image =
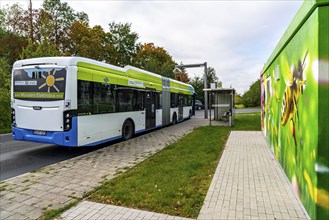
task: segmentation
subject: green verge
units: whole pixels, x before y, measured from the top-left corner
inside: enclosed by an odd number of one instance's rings
[[[236,116],[236,122],[234,128],[226,127],[200,127],[173,144],[139,164],[125,173],[111,180],[104,182],[101,186],[97,187],[87,195],[87,199],[92,201],[129,207],[178,216],[196,218],[201,208],[216,168],[223,148],[231,130],[260,130],[260,113],[254,114],[245,114]]]
[[[243,104],[236,104],[235,107],[235,109],[241,109],[245,108]]]
[[[73,201],[67,204],[63,207],[61,208],[48,210],[43,213],[43,214],[39,219],[43,220],[47,220],[56,219],[54,218],[58,217],[64,212],[69,209],[78,204],[79,200],[74,200],[76,201]]]

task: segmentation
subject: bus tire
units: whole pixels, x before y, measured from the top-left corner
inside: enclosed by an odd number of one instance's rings
[[[175,112],[173,115],[172,122],[172,123],[174,126],[177,122],[177,116]]]
[[[123,140],[127,140],[133,137],[134,133],[134,126],[131,120],[127,119],[124,123],[122,127],[122,138]]]

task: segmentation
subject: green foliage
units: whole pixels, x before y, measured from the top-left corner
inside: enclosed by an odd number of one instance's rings
[[[204,76],[200,77],[198,76],[196,76],[190,80],[190,83],[194,88],[197,95],[196,94],[196,99],[198,99],[202,101],[204,104],[204,90],[203,92],[204,86]],[[211,83],[217,82],[218,81],[218,77],[216,76],[216,72],[214,68],[212,67],[208,67],[207,70],[207,88],[210,88]]]
[[[214,68],[212,67],[208,67],[207,70],[207,88],[210,88],[211,83],[218,82],[218,77],[216,76],[216,72]]]
[[[241,105],[242,103],[242,96],[240,94],[236,94],[235,97],[235,105]]]
[[[110,63],[115,64],[113,65],[123,66],[132,64],[132,62],[133,58],[136,53],[137,49],[137,45],[138,35],[137,33],[131,31],[131,24],[125,23],[117,23],[113,22],[109,24],[109,31],[110,33],[109,38],[109,42],[115,49],[114,54],[113,52],[109,58]]]
[[[260,94],[261,90],[260,85],[260,80],[258,80],[252,84],[249,89],[242,97],[242,104],[246,107],[256,107],[260,106]]]
[[[8,31],[4,29],[0,29],[0,57],[4,59],[9,64],[7,65],[12,65],[19,57],[23,49],[28,43],[26,38],[13,33]]]
[[[204,91],[203,93],[204,85],[204,81],[201,77],[197,76],[195,76],[195,77],[191,79],[190,83],[193,87],[195,91],[196,95],[196,99],[198,99],[202,101],[204,104]]]
[[[236,104],[235,107],[235,109],[241,109],[245,108],[243,104]]]
[[[0,104],[1,102],[0,109],[0,133],[5,133],[9,131],[10,131],[11,121],[11,117],[10,96],[10,73],[11,67],[8,63],[7,61],[2,58],[0,58]]]
[[[77,21],[73,23],[70,29],[69,36],[67,43],[65,55],[71,55],[85,57],[101,61],[109,61],[108,56],[109,54],[113,54],[115,50],[113,46],[109,42],[109,38],[108,40],[109,33],[105,33],[101,26],[95,26],[91,29],[86,22]]]
[[[46,41],[47,40],[43,40],[40,44],[32,43],[30,43],[27,47],[23,49],[21,56],[21,59],[30,58],[42,57],[59,56],[60,54],[55,45]]]
[[[133,65],[135,66],[146,70],[152,72],[165,76],[165,77],[174,78],[173,70],[175,66],[175,62],[169,54],[164,48],[155,46],[153,43],[146,43],[138,46],[137,52],[133,60]]]
[[[68,37],[68,32],[72,24],[76,21],[81,19],[85,19],[84,22],[88,22],[88,16],[84,13],[76,13],[66,2],[62,2],[59,0],[45,0],[43,4],[43,9],[50,17],[47,22],[46,29],[45,28],[46,38],[48,39],[56,45],[61,51],[65,50],[64,46],[65,42]]]

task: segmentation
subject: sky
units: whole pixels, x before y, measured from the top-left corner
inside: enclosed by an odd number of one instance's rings
[[[153,42],[156,46],[163,47],[173,58],[177,63],[190,64],[195,64],[207,62],[207,65],[214,68],[217,76],[225,88],[232,87],[241,95],[248,90],[251,84],[259,78],[261,70],[303,2],[302,0],[232,0],[188,1],[184,0],[176,1],[168,1],[150,0],[146,1],[130,0],[115,1],[111,0],[61,0],[67,3],[76,11],[83,11],[88,14],[90,26],[101,25],[107,32],[109,22],[131,23],[131,30],[139,34],[139,42],[144,43]],[[23,6],[27,6],[28,0],[0,0],[0,7],[18,2]],[[202,76],[204,68],[188,68],[189,77]],[[32,0],[33,8],[40,8],[43,0]]]

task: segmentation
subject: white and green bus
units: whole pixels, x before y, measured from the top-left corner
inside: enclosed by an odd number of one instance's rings
[[[174,80],[140,69],[130,66],[122,68],[86,58],[76,57],[46,57],[22,60],[14,63],[12,74],[11,96],[12,116],[12,136],[14,140],[29,141],[54,144],[71,147],[78,146],[92,146],[120,138],[129,139],[135,134],[156,128],[179,122],[192,116],[192,107],[194,90],[191,85]]]

